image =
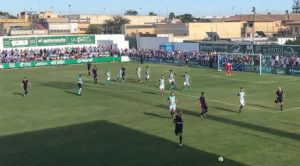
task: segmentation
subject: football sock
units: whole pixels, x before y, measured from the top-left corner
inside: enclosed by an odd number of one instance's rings
[[[179,136],[180,144],[182,144],[182,136]]]
[[[240,112],[243,108],[243,106],[240,106]]]
[[[188,88],[189,92],[191,89],[191,87],[189,85]]]
[[[182,91],[184,91],[185,87],[183,85],[182,87]]]
[[[108,86],[108,79],[106,82],[106,86]]]
[[[81,89],[78,90],[78,95],[82,94],[81,93]]]
[[[283,105],[281,105],[281,110],[283,110]]]

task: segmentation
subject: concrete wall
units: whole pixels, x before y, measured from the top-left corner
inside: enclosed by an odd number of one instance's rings
[[[62,31],[60,30],[68,31],[72,33],[78,33],[78,23],[48,23],[48,28],[50,33],[52,33],[52,31]]]
[[[135,36],[136,34],[140,35],[139,34],[143,35],[146,34],[155,34],[155,29],[153,25],[149,24],[150,25],[146,24],[141,24],[143,25],[137,24],[128,24],[124,25],[122,29],[123,33],[123,34]]]
[[[137,37],[137,48],[140,49],[159,49],[159,45],[168,43],[169,40],[168,37]]]
[[[11,30],[10,33],[11,36],[15,36],[26,35],[48,35],[48,30]]]
[[[129,47],[129,41],[127,41],[125,40],[125,36],[121,34],[116,34],[118,35],[97,35],[95,36],[96,40],[96,41],[103,40],[113,41],[114,44],[117,44],[118,48],[121,49],[128,49]]]
[[[159,49],[159,45],[165,44],[169,43],[174,44],[174,48],[175,50],[188,51],[199,51],[199,44],[197,43],[191,43],[173,42],[169,42],[169,38],[168,35],[160,35],[160,37],[137,37],[137,45],[138,49]]]
[[[154,25],[155,29],[155,33],[158,34],[173,34],[175,36],[188,36],[189,32],[189,28],[188,24],[156,24]]]
[[[70,16],[63,16],[66,17],[70,17],[72,21],[73,20],[87,20],[89,19],[91,24],[104,24],[105,22],[105,20],[110,20],[115,16],[107,15],[72,15]],[[130,20],[130,24],[136,24],[153,23],[160,22],[164,20],[164,16],[124,16],[122,15],[121,17],[125,18],[129,20]]]
[[[292,38],[294,37],[287,37],[285,38],[284,36],[283,38],[279,38],[278,37],[277,42],[279,45],[283,45],[287,42],[285,41],[291,40],[292,41],[296,40],[296,37]]]
[[[189,40],[189,36],[175,36],[172,34],[157,34],[157,37],[168,37],[169,39],[169,41],[170,43],[175,42],[180,42],[178,43],[182,42],[181,43],[185,41],[185,40]]]
[[[0,23],[0,33],[3,34],[8,34],[12,26],[13,27],[19,27],[30,28],[30,23],[20,22],[3,22],[5,23]]]
[[[199,43],[179,43],[175,42],[177,43],[171,43],[174,44],[174,48],[175,50],[188,51],[199,51]]]
[[[202,40],[207,36],[206,32],[216,32],[219,34],[220,38],[237,38],[241,37],[242,31],[242,23],[240,22],[213,22],[209,23],[190,23],[189,26],[189,39],[192,40]]]

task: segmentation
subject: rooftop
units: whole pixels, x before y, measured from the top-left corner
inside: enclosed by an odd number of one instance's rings
[[[225,18],[225,22],[233,22],[248,21],[265,22],[282,21],[288,21],[299,20],[300,22],[300,14],[254,14],[249,14],[247,15],[240,15],[232,16],[226,19]]]

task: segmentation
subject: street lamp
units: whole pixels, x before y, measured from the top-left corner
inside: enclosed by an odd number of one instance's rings
[[[253,14],[253,18],[252,22],[253,20],[252,25],[252,43],[254,43],[254,31],[255,33],[254,27],[255,17],[256,13],[256,9],[254,6],[252,9]]]

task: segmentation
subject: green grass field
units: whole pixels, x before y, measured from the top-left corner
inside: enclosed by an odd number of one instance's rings
[[[135,70],[137,63],[124,63],[127,69],[127,82],[123,84],[117,83],[111,87],[104,87],[104,74],[106,67],[112,72],[114,80],[121,63],[103,63],[97,64],[100,79],[100,83],[96,85],[92,83],[92,76],[87,76],[86,65],[77,65],[9,70],[0,71],[0,162],[0,166],[51,166],[56,165],[73,166],[80,165],[89,166],[93,165],[152,166],[182,165],[191,166],[236,166],[243,165],[266,166],[295,166],[300,164],[300,98],[299,77],[276,75],[270,75],[260,76],[254,73],[233,72],[233,77],[226,77],[224,72],[202,68],[188,68],[177,66],[150,64],[152,82],[150,86],[143,84],[137,84]],[[167,100],[170,91],[166,91],[165,96],[161,97],[156,83],[162,73],[167,76],[170,68],[174,69],[177,75],[177,85],[180,89],[183,82],[183,75],[185,71],[189,72],[193,80],[191,92],[174,91],[178,99],[177,109],[183,111],[184,128],[183,139],[183,148],[178,147],[178,138],[174,134],[174,126],[170,117]],[[284,112],[279,111],[279,105],[274,104],[275,91],[280,85],[286,94]],[[198,101],[201,91],[205,91],[209,110],[206,118],[200,118],[200,108]],[[241,86],[245,88],[247,105],[242,113],[238,114],[239,104],[237,94]],[[22,97],[23,89],[19,86],[25,75],[33,86],[29,89],[30,96]],[[77,88],[77,78],[80,73],[85,81],[83,87],[82,96],[76,96]],[[218,156],[224,156],[224,163],[218,163]],[[144,74],[146,64],[141,66]]]

